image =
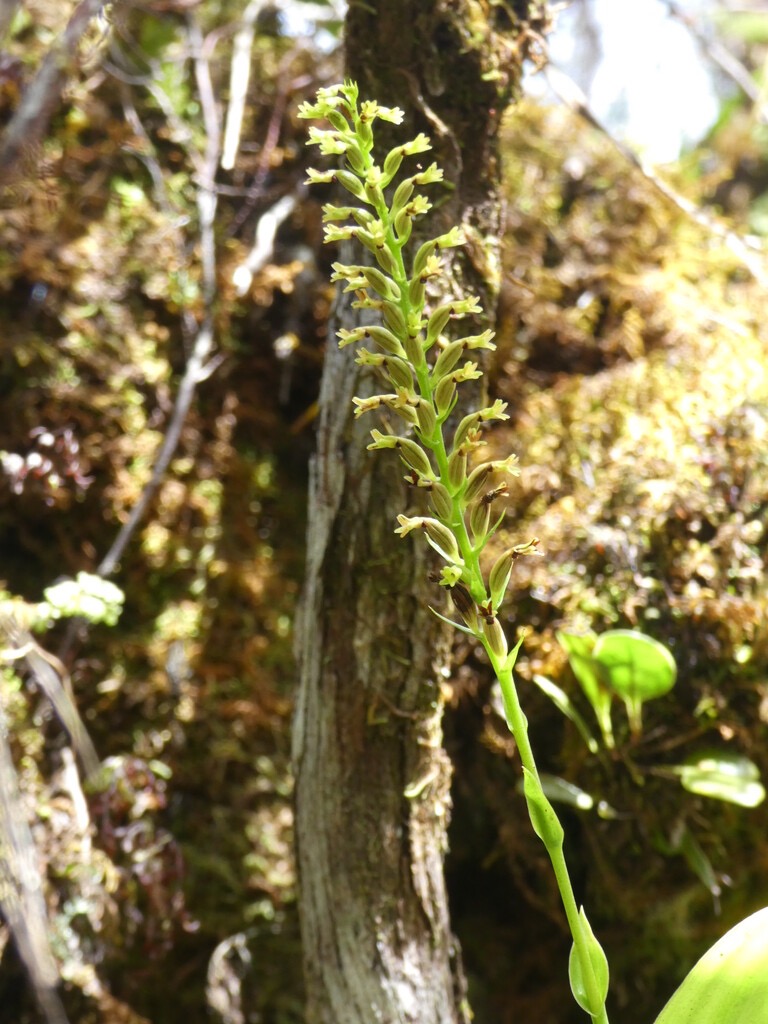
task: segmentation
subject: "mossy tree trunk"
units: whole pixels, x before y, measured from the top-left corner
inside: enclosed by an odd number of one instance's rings
[[[321,389],[317,452],[311,468],[306,582],[297,640],[301,681],[295,723],[296,829],[309,1024],[458,1024],[469,1019],[458,948],[451,932],[443,870],[450,805],[450,763],[441,745],[442,681],[450,641],[427,605],[441,602],[440,592],[427,580],[432,564],[426,545],[394,536],[395,515],[413,506],[396,459],[364,450],[372,422],[353,422],[351,397],[370,392],[370,382],[356,365],[351,347],[340,350],[330,341]],[[406,109],[405,138],[422,129],[432,137],[436,158],[455,190],[430,194],[436,206],[425,228],[433,236],[462,223],[470,242],[451,264],[447,290],[480,295],[492,324],[498,278],[499,198],[497,132],[501,114],[518,86],[522,55],[546,17],[539,2],[520,0],[504,5],[483,0],[371,0],[350,6],[347,24],[347,74],[359,82],[361,96]],[[356,312],[340,297],[334,328],[354,326]]]

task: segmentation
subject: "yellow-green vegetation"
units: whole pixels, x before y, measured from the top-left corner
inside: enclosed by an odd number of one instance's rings
[[[204,1012],[206,964],[217,943],[246,926],[256,961],[269,963],[273,944],[280,946],[283,967],[252,984],[252,1004],[298,1015],[296,926],[290,914],[294,888],[288,759],[292,680],[291,623],[301,576],[307,431],[294,438],[289,430],[313,400],[329,287],[316,281],[310,256],[315,230],[311,221],[291,229],[286,250],[254,275],[252,293],[236,299],[230,278],[251,249],[256,216],[303,176],[288,105],[289,83],[313,69],[312,55],[266,27],[258,35],[239,161],[219,206],[216,242],[219,286],[214,313],[215,353],[224,358],[199,388],[170,467],[114,576],[127,597],[119,623],[68,636],[66,621],[35,637],[44,650],[66,662],[77,703],[106,771],[85,787],[94,833],[85,851],[78,810],[57,769],[66,732],[10,667],[3,668],[3,695],[23,798],[33,817],[56,955],[72,1020],[173,1020]],[[0,512],[0,586],[34,604],[54,581],[96,569],[143,492],[167,432],[181,379],[204,311],[197,197],[204,134],[190,56],[190,20],[159,4],[157,10],[113,10],[109,74],[90,62],[76,65],[45,139],[26,153],[19,174],[3,184],[0,196],[0,304],[3,310]],[[61,35],[74,6],[42,2],[19,14],[3,47],[11,68],[0,93],[4,126],[50,44]],[[205,4],[193,17],[203,33],[226,26],[224,45],[209,54],[211,75],[221,96],[227,89],[232,31],[242,16],[242,4]],[[32,999],[3,935],[0,1001],[18,1022],[33,1020]],[[290,328],[303,336],[290,359],[276,362],[271,342]],[[275,133],[258,152],[280,104]]]
[[[750,757],[765,776],[768,703],[765,575],[768,411],[766,297],[723,244],[666,203],[599,138],[568,115],[524,104],[509,118],[505,159],[508,188],[498,361],[490,389],[508,403],[511,422],[489,434],[485,458],[519,457],[521,476],[510,488],[508,521],[486,554],[538,535],[543,557],[516,563],[505,625],[530,624],[520,676],[547,675],[587,714],[556,632],[637,628],[671,647],[680,673],[676,689],[644,707],[642,738],[632,741],[625,716],[615,715],[617,756],[595,757],[548,699],[524,681],[524,700],[545,768],[616,812],[613,820],[570,809],[564,818],[582,889],[611,955],[615,996],[624,1024],[647,1024],[698,951],[765,893],[765,814],[699,798],[655,772],[711,748]],[[254,967],[244,988],[254,1013],[283,1023],[302,1020],[292,855],[289,740],[293,671],[289,637],[302,570],[306,459],[329,298],[319,245],[319,204],[300,203],[276,251],[241,297],[231,281],[252,247],[256,219],[303,180],[303,131],[291,111],[316,88],[317,57],[265,21],[256,31],[241,150],[231,174],[218,171],[216,340],[224,360],[200,386],[168,473],[115,574],[127,600],[119,622],[71,639],[63,622],[35,639],[67,663],[77,704],[106,767],[88,793],[95,832],[87,852],[60,753],[66,737],[14,662],[3,663],[0,681],[14,760],[44,869],[53,948],[65,980],[72,1024],[98,1019],[164,1022],[204,1017],[206,967],[216,943],[247,928]],[[0,219],[1,377],[0,584],[35,604],[54,581],[96,569],[150,477],[204,307],[197,198],[205,136],[186,32],[195,18],[205,39],[216,93],[228,97],[230,43],[243,15],[243,3],[120,5],[104,46],[117,73],[101,71],[94,51],[75,68],[45,138],[26,152],[20,175],[3,186]],[[555,899],[535,865],[539,846],[522,826],[523,804],[514,794],[513,747],[494,705],[491,683],[469,645],[459,645],[450,728],[456,807],[449,874],[477,1022],[558,1016],[567,1000],[541,962],[567,958],[567,944],[547,920]],[[766,157],[765,131],[736,111],[704,150],[685,158],[676,186],[727,207],[742,228],[765,231],[765,201],[754,203]],[[0,110],[3,125],[75,5],[37,0],[20,11],[3,46]],[[37,1019],[3,932],[0,1003],[21,1024]],[[466,862],[494,881],[490,897],[464,887]],[[287,359],[275,358],[274,339],[296,343]],[[724,916],[714,918],[710,893],[718,888]],[[506,893],[513,913],[497,920]]]

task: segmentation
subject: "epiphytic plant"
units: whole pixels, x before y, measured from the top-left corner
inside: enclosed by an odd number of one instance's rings
[[[508,724],[515,737],[523,765],[524,791],[532,824],[550,856],[573,939],[569,976],[574,996],[593,1021],[607,1024],[608,963],[582,908],[577,907],[563,852],[563,829],[541,785],[512,671],[521,642],[510,649],[498,616],[516,557],[535,550],[536,541],[508,548],[485,573],[480,556],[502,519],[493,512],[494,503],[507,489],[507,478],[517,472],[514,454],[500,461],[475,461],[485,424],[508,418],[501,400],[464,416],[452,430],[446,426],[456,404],[458,384],[482,376],[477,363],[465,357],[475,351],[494,348],[492,331],[452,338],[445,333],[450,323],[482,312],[475,296],[431,304],[427,293],[443,272],[440,251],[463,244],[458,228],[424,242],[405,260],[414,222],[432,207],[419,187],[442,181],[442,170],[433,163],[394,184],[404,158],[429,151],[429,139],[423,133],[391,150],[380,165],[374,158],[374,123],[378,119],[400,124],[403,112],[371,101],[359,102],[356,84],[349,82],[319,91],[316,104],[302,104],[300,117],[330,122],[330,129],[310,127],[309,140],[325,154],[344,156],[344,168],[309,172],[309,183],[337,182],[353,196],[353,206],[324,206],[325,241],[357,240],[376,262],[334,265],[333,281],[346,282],[345,291],[354,293],[353,308],[376,311],[383,323],[339,330],[340,345],[369,341],[378,349],[359,348],[357,362],[377,369],[390,386],[388,392],[354,400],[357,415],[384,407],[404,423],[400,434],[372,430],[370,449],[396,449],[407,470],[407,481],[428,494],[431,515],[399,515],[397,533],[403,536],[420,529],[444,562],[438,581],[450,594],[462,623],[451,623],[482,643],[501,685]]]
[[[357,84],[349,82],[319,90],[316,103],[301,105],[299,116],[329,123],[329,128],[310,127],[309,139],[323,154],[343,158],[342,168],[309,171],[309,183],[339,183],[354,199],[350,206],[325,205],[326,242],[355,240],[371,254],[365,263],[334,263],[332,280],[345,283],[345,292],[354,293],[352,308],[379,315],[380,321],[338,331],[340,346],[369,341],[376,349],[358,348],[357,363],[375,368],[388,384],[388,392],[354,400],[357,415],[382,408],[402,420],[401,433],[372,429],[370,449],[395,449],[405,465],[408,482],[428,495],[431,515],[399,516],[396,532],[403,537],[420,529],[445,563],[437,581],[449,594],[462,622],[447,621],[482,644],[500,684],[507,723],[516,740],[522,764],[523,789],[533,829],[544,844],[552,864],[573,941],[569,964],[570,983],[575,999],[595,1024],[608,1024],[606,1004],[609,976],[607,959],[573,893],[563,849],[564,832],[537,769],[512,672],[522,640],[510,648],[498,616],[516,557],[536,550],[536,540],[509,548],[485,571],[480,557],[504,516],[493,514],[494,503],[507,490],[507,477],[517,474],[515,455],[499,461],[477,461],[484,425],[508,418],[502,401],[469,413],[452,426],[459,384],[482,376],[477,363],[464,357],[477,350],[494,348],[492,331],[452,338],[447,332],[452,322],[483,313],[476,297],[431,301],[443,269],[440,251],[463,243],[458,227],[420,244],[413,255],[408,248],[414,222],[432,208],[420,187],[443,181],[442,170],[434,163],[396,181],[404,158],[430,151],[430,141],[423,133],[389,151],[380,165],[374,155],[374,123],[378,119],[400,125],[403,111],[359,99]],[[694,968],[658,1019],[656,1024],[682,1024],[695,1018],[702,1024],[754,1024],[756,1009],[768,1000],[768,943],[751,918],[734,929]],[[636,729],[641,702],[648,695],[632,692],[626,702]],[[603,735],[611,736],[606,716],[602,718]],[[722,944],[730,954],[723,960]]]

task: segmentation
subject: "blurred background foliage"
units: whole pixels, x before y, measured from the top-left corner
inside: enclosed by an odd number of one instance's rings
[[[2,704],[17,781],[16,808],[31,824],[66,1010],[70,1022],[302,1021],[300,945],[295,911],[289,737],[294,675],[290,638],[302,576],[306,474],[331,291],[319,233],[320,206],[304,192],[304,128],[294,118],[298,103],[341,74],[340,4],[151,0],[143,5],[112,4],[79,41],[59,100],[0,194],[0,298],[5,328],[0,345],[0,579],[7,609],[36,604],[55,580],[98,569],[148,486],[205,324],[215,337],[168,467],[112,577],[126,596],[117,626],[58,622],[35,637],[71,687],[103,766],[79,787],[65,733],[13,647],[2,668]],[[580,889],[612,959],[615,1005],[626,1024],[650,1020],[694,956],[727,926],[768,899],[765,812],[705,800],[669,784],[663,768],[708,749],[746,754],[768,778],[768,594],[765,581],[768,496],[768,303],[765,286],[723,236],[667,199],[609,140],[570,108],[526,100],[509,112],[504,139],[507,222],[493,391],[509,402],[511,421],[488,437],[493,451],[518,453],[522,468],[497,545],[540,537],[541,557],[520,560],[513,575],[508,626],[531,626],[520,671],[528,716],[544,768],[613,808],[611,818],[575,809],[564,811]],[[477,1021],[564,1021],[566,938],[537,842],[527,829],[513,756],[487,667],[477,651],[459,641],[447,723],[447,743],[456,767],[449,884]],[[732,94],[708,137],[663,172],[680,195],[739,235],[768,236],[768,128],[765,115],[766,17],[755,10],[720,13],[719,36],[752,75],[763,100]],[[639,738],[616,716],[617,750],[597,756],[529,679],[545,674],[587,711],[556,632],[636,628],[669,646],[679,669],[676,689],[648,706]],[[38,70],[77,5],[28,0],[9,24],[0,56],[0,125],[9,126]],[[0,928],[2,1020],[31,1024],[41,1017],[6,927]],[[224,169],[211,125],[224,137],[237,46],[251,54],[247,98],[235,156]],[[212,250],[200,198],[210,193],[214,149],[216,208]]]

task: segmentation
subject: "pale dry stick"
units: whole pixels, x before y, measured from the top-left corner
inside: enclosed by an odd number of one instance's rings
[[[768,272],[765,265],[765,253],[761,248],[750,246],[740,235],[708,215],[699,207],[662,180],[630,147],[618,140],[590,109],[587,98],[577,84],[567,75],[550,63],[544,71],[549,85],[562,102],[600,132],[629,163],[636,168],[655,189],[660,194],[711,235],[721,240],[755,281],[763,287],[768,287]]]
[[[38,855],[18,786],[17,776],[8,740],[8,728],[0,689],[0,906],[35,992],[39,1005],[47,1024],[68,1024],[68,1019],[56,989],[59,979],[59,971],[48,940],[48,922]]]
[[[234,38],[230,73],[229,102],[220,164],[223,170],[233,170],[240,144],[248,87],[250,79],[251,54],[255,33],[255,25],[258,14],[263,4],[263,0],[251,0],[243,15],[242,24]]]
[[[213,306],[216,290],[216,261],[214,224],[217,202],[215,175],[219,157],[221,136],[220,123],[210,76],[208,60],[203,51],[202,38],[198,26],[192,22],[190,29],[196,79],[206,133],[206,145],[200,168],[197,197],[200,226],[200,240],[202,271],[202,293],[205,312],[197,333],[177,394],[170,423],[152,470],[150,478],[106,555],[97,568],[97,575],[108,576],[115,571],[120,559],[148,508],[164,477],[175,451],[198,384],[206,380],[222,361],[216,357],[210,359],[214,344],[214,327]]]
[[[210,65],[197,22],[191,21],[189,31],[194,57],[194,66],[196,82],[201,105],[206,136],[206,142],[197,197],[199,215],[202,269],[202,290],[205,309],[205,322],[209,322],[212,331],[212,306],[216,291],[216,260],[214,227],[217,199],[215,179],[221,148],[221,123],[210,73]]]
[[[98,768],[99,760],[94,747],[75,705],[67,670],[60,660],[38,645],[31,633],[13,614],[4,612],[0,616],[0,637],[7,639],[7,644],[0,654],[0,661],[16,661],[23,662],[41,690],[48,699],[66,730],[88,776]]]
[[[93,18],[101,14],[105,4],[102,0],[82,0],[73,13],[63,33],[54,43],[44,59],[37,74],[25,91],[18,107],[0,140],[0,176],[7,180],[15,170],[20,160],[41,138],[58,103],[68,75],[77,58],[77,48],[79,41],[89,26]]]
[[[269,171],[271,157],[277,146],[283,119],[289,96],[298,90],[305,88],[311,80],[311,75],[299,76],[283,88],[281,84],[283,74],[282,67],[293,59],[296,50],[293,50],[282,59],[277,75],[277,80],[279,87],[261,150],[254,178],[247,190],[246,198],[234,218],[227,231],[228,236],[234,236],[250,214],[260,197]]]
[[[700,29],[693,18],[680,8],[674,0],[664,0],[670,15],[687,29],[707,56],[736,84],[755,107],[758,120],[764,123],[768,122],[768,108],[765,104],[765,100],[757,83],[745,66],[717,39],[709,39]]]
[[[280,225],[289,217],[295,208],[298,200],[296,195],[288,194],[263,213],[257,222],[253,245],[245,261],[238,265],[233,272],[232,279],[237,295],[244,296],[250,288],[254,276],[268,261],[273,255],[275,238]]]
[[[146,167],[153,181],[155,198],[159,205],[166,214],[173,216],[174,211],[169,198],[163,174],[155,153],[155,148],[141,120],[132,98],[128,83],[120,80],[119,86],[123,110],[127,121],[137,137],[141,139],[146,148],[146,152],[140,153],[134,149],[130,150]]]

